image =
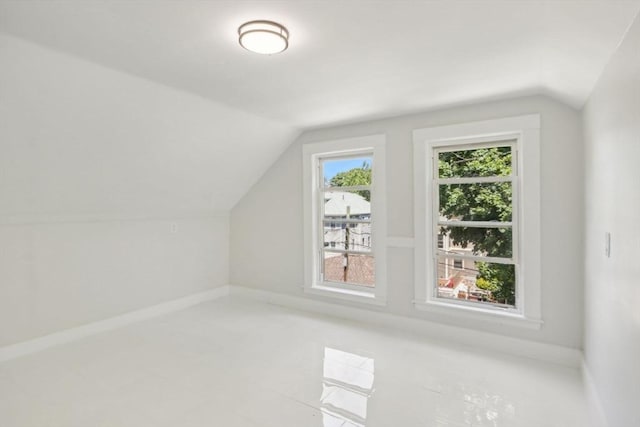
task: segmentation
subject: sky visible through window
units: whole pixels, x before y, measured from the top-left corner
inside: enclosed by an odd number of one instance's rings
[[[344,159],[334,160],[325,160],[323,163],[323,169],[324,177],[325,181],[329,181],[337,174],[341,172],[345,172],[355,168],[361,168],[364,162],[371,165],[371,157],[359,157],[357,158]]]

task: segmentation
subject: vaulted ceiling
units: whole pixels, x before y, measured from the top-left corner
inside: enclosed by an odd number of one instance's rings
[[[0,146],[0,172],[0,215],[24,212],[83,212],[166,211],[178,206],[188,211],[229,210],[302,129],[526,94],[547,94],[578,109],[584,104],[598,77],[640,9],[640,1],[344,1],[332,0],[318,1],[28,0],[0,0],[0,31],[11,38],[0,39]],[[237,44],[237,27],[251,19],[272,19],[289,27],[291,48],[279,55],[265,56],[249,53]]]
[[[129,73],[203,96],[224,104],[295,127],[313,127],[520,94],[544,93],[581,108],[600,73],[640,8],[639,1],[345,1],[221,1],[111,0],[1,1],[0,22],[1,30]],[[263,18],[279,21],[291,30],[290,50],[272,57],[257,56],[238,47],[236,29],[244,21]]]

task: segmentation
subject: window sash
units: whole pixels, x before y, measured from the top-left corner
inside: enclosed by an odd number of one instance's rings
[[[449,301],[449,299],[438,296],[438,258],[445,257],[482,262],[511,265],[519,269],[518,254],[519,240],[518,217],[519,198],[517,182],[518,178],[517,141],[510,139],[509,140],[478,143],[472,143],[448,144],[444,146],[435,145],[432,149],[432,205],[432,252],[433,284],[432,293],[435,299]],[[512,197],[511,201],[512,215],[512,221],[476,221],[444,220],[440,219],[440,185],[453,184],[469,184],[498,183],[507,182],[511,183]],[[438,238],[441,226],[448,226],[478,228],[512,228],[512,258],[453,253],[438,247]],[[467,151],[508,146],[511,150],[512,157],[511,164],[511,174],[507,176],[464,177],[444,178],[439,178],[439,154],[444,152]],[[519,289],[517,282],[516,285],[516,309],[519,299],[517,293]],[[464,304],[473,303],[465,300],[457,303]]]
[[[441,178],[437,177],[434,179],[438,180],[438,183],[443,185],[460,184],[494,183],[509,182],[513,181],[513,176],[488,176],[486,177],[467,177],[445,178]]]
[[[434,256],[437,261],[437,257],[444,257],[464,259],[472,260],[482,262],[486,262],[502,264],[508,264],[515,265],[516,263],[515,259],[513,258],[496,257],[475,255],[460,254],[452,251],[448,251],[440,249],[437,249]]]
[[[323,192],[348,192],[367,191],[371,191],[373,185],[346,186],[336,187],[338,186],[331,187],[333,186],[324,186],[324,182],[319,190]]]
[[[514,223],[511,221],[504,222],[498,221],[473,221],[451,220],[438,220],[436,225],[441,226],[463,227],[472,228],[512,228]]]
[[[337,248],[323,248],[322,252],[325,253],[345,254],[362,255],[370,256],[374,256],[373,252],[356,250],[350,250],[352,249],[346,250],[342,249],[335,247]]]
[[[360,290],[364,288],[370,289],[375,287],[375,282],[373,286],[349,282],[328,280],[325,278],[324,265],[325,253],[356,255],[361,256],[370,256],[375,260],[374,242],[373,199],[375,201],[373,179],[372,173],[372,184],[368,185],[333,187],[325,185],[324,178],[324,167],[323,162],[328,161],[345,160],[366,157],[371,157],[371,168],[374,169],[374,153],[371,151],[364,151],[351,154],[339,154],[322,156],[318,158],[318,200],[317,204],[319,213],[318,218],[318,236],[317,240],[318,244],[319,281],[324,284],[349,290]],[[359,191],[369,191],[371,208],[369,213],[370,219],[353,219],[344,217],[338,218],[327,217],[325,213],[325,194],[336,192],[356,192]],[[365,251],[349,249],[347,250],[336,247],[324,247],[324,231],[326,225],[331,223],[344,224],[348,225],[351,224],[370,224],[369,245],[371,250]],[[354,245],[361,245],[359,242]]]
[[[369,224],[373,221],[370,219],[354,219],[338,218],[334,218],[326,217],[322,219],[321,218],[321,222],[325,223],[325,227],[327,226],[326,224],[336,223],[337,224]]]

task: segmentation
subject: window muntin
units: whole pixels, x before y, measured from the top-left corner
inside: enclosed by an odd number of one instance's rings
[[[432,240],[435,278],[433,292],[436,299],[460,301],[504,308],[516,308],[516,281],[518,264],[517,253],[517,217],[517,193],[516,140],[440,146],[433,144],[433,213],[432,218],[433,236],[443,235],[447,242],[446,246],[439,243],[439,236]]]
[[[319,190],[320,203],[318,202],[320,223],[318,229],[322,231],[319,248],[320,265],[319,274],[319,282],[347,288],[375,288],[375,257],[372,245],[372,195],[373,153],[368,151],[355,154],[320,156],[318,160],[321,186]]]

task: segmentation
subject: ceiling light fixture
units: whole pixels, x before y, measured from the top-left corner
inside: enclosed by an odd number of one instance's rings
[[[272,21],[262,20],[257,20],[244,23],[238,28],[239,42],[242,47],[252,52],[269,55],[279,53],[287,49],[288,45],[289,33],[287,29],[282,25]]]

